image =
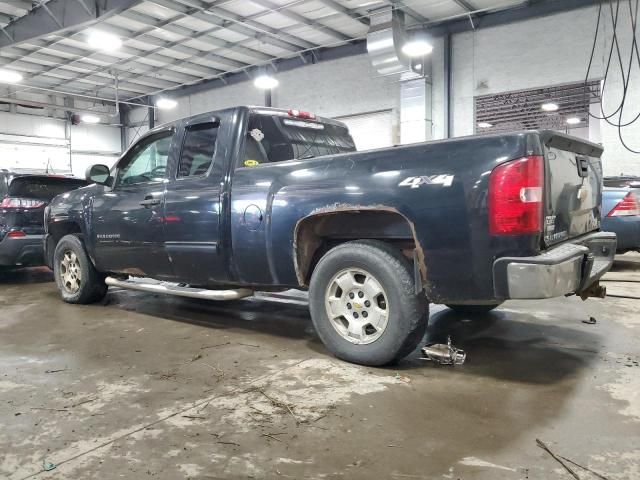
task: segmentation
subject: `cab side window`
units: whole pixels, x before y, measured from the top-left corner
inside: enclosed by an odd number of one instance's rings
[[[206,175],[210,168],[213,161],[218,131],[218,123],[204,123],[187,127],[185,131],[184,139],[177,173],[177,177],[180,178]]]
[[[115,186],[124,186],[148,183],[161,181],[165,179],[166,173],[167,161],[173,136],[173,132],[162,132],[144,139],[134,147],[129,156],[122,166],[118,166],[118,171],[116,179]]]

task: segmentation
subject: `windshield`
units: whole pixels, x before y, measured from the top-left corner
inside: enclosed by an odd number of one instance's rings
[[[31,176],[14,178],[8,189],[8,196],[27,198],[49,201],[56,196],[69,191],[86,186],[87,182],[81,179],[69,178],[45,177],[32,177]]]
[[[304,159],[327,155],[356,151],[355,144],[346,127],[314,120],[258,114],[251,114],[249,122],[243,166],[255,166],[259,164],[296,159]]]

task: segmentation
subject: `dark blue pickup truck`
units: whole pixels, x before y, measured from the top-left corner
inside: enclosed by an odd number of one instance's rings
[[[130,147],[112,170],[97,164],[87,172],[94,185],[57,197],[46,210],[46,255],[64,300],[73,304],[100,301],[109,285],[192,297],[227,300],[245,297],[257,290],[308,289],[311,315],[320,339],[338,357],[361,364],[380,365],[395,361],[413,351],[426,333],[429,301],[469,312],[489,311],[507,299],[538,299],[577,294],[585,298],[605,294],[597,280],[610,268],[616,248],[615,234],[600,232],[602,176],[600,146],[551,131],[531,131],[463,138],[357,152],[345,124],[305,112],[257,107],[238,107],[186,118],[152,130]]]

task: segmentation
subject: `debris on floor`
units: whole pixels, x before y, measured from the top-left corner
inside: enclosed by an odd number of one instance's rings
[[[596,317],[590,316],[589,320],[582,320],[582,323],[590,325],[596,324],[597,322],[595,318]]]
[[[462,350],[452,346],[451,339],[449,335],[447,339],[447,344],[440,344],[436,343],[427,345],[422,348],[422,352],[425,360],[432,361],[437,364],[442,365],[463,365],[466,359],[466,353]]]
[[[55,469],[56,467],[56,465],[55,464],[44,459],[43,458],[42,465],[42,470],[45,471],[50,471]]]
[[[554,453],[545,443],[538,439],[536,439],[536,443],[538,447],[542,449],[546,452],[555,460],[572,476],[577,480],[581,480],[580,476],[566,463],[569,463],[585,471],[602,480],[609,480],[609,478],[593,470],[570,459],[561,455]]]

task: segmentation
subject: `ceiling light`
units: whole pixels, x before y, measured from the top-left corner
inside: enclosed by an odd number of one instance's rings
[[[477,128],[490,128],[494,125],[488,122],[478,122],[477,126],[479,127]]]
[[[164,110],[169,110],[175,108],[177,105],[177,101],[167,98],[161,98],[156,101],[156,104],[157,108]]]
[[[404,53],[410,57],[421,57],[429,54],[433,51],[433,47],[430,43],[425,40],[413,40],[404,44],[402,48],[403,53]]]
[[[110,52],[119,49],[122,45],[121,39],[116,36],[112,34],[100,31],[92,31],[88,37],[88,44],[94,49],[106,51]]]
[[[262,74],[255,78],[254,82],[254,86],[260,89],[272,89],[278,86],[279,82],[276,78],[270,75],[266,74]]]
[[[13,71],[9,70],[0,69],[0,82],[3,83],[16,83],[20,82],[23,78],[21,74]]]
[[[541,105],[541,109],[544,111],[549,112],[554,112],[558,110],[559,108],[558,104],[549,102],[550,103],[545,103]]]
[[[580,118],[576,117],[571,117],[566,119],[566,123],[570,125],[575,125],[581,123],[582,121]]]
[[[81,121],[85,123],[88,123],[95,124],[100,122],[100,118],[94,115],[88,114],[86,114],[81,116]]]

